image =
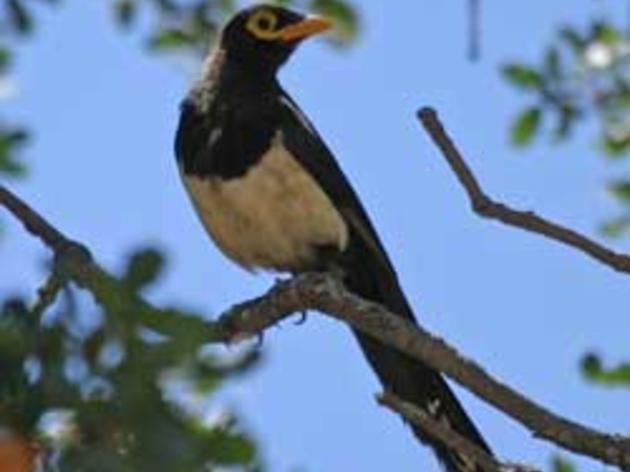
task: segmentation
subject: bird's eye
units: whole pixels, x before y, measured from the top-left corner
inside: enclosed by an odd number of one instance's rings
[[[257,24],[259,29],[265,31],[269,31],[273,29],[272,22],[268,17],[262,17],[258,20]]]
[[[266,40],[271,40],[279,38],[279,33],[275,30],[278,20],[276,14],[269,10],[259,10],[251,16],[247,22],[246,29],[259,39]]]

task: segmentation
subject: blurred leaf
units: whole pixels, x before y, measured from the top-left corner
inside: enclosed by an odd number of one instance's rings
[[[164,268],[164,257],[161,252],[156,249],[147,249],[138,251],[131,255],[128,262],[122,278],[123,282],[134,292],[139,290],[156,281],[159,276],[162,272]]]
[[[624,139],[620,139],[613,136],[609,134],[607,134],[602,137],[601,142],[603,151],[611,158],[617,158],[621,157],[626,153],[630,151],[630,136]]]
[[[561,72],[560,55],[557,48],[551,46],[547,51],[545,57],[544,64],[545,62],[545,71],[548,76],[555,79],[559,78],[561,76]]]
[[[575,472],[574,466],[570,462],[559,456],[554,457],[552,462],[553,472]]]
[[[540,108],[536,107],[531,107],[524,110],[518,115],[513,123],[511,130],[511,141],[516,146],[524,146],[530,143],[539,127],[541,114]]]
[[[0,74],[2,74],[6,72],[11,62],[11,53],[7,46],[0,46]]]
[[[619,41],[620,37],[618,31],[609,24],[604,22],[595,22],[592,26],[592,38],[595,40],[600,41],[606,44],[611,45],[615,44]]]
[[[231,433],[219,430],[210,433],[206,439],[206,446],[215,463],[223,465],[231,465],[251,463],[254,459],[256,450],[252,442],[248,438],[243,435]]]
[[[354,40],[358,34],[359,30],[359,17],[356,9],[343,0],[313,0],[311,6],[312,10],[330,18],[334,21],[334,34],[337,41],[342,44],[346,44]]]
[[[180,29],[168,28],[170,29],[162,29],[149,38],[149,42],[148,44],[150,49],[158,51],[163,50],[169,50],[181,48],[192,45],[193,39],[187,32]]]
[[[600,358],[595,354],[591,353],[584,356],[581,362],[581,367],[583,375],[592,382],[608,386],[630,385],[630,363],[621,363],[616,367],[608,369],[603,368]]]
[[[622,234],[630,229],[630,217],[624,216],[607,221],[600,226],[600,230],[605,236],[613,238],[618,237]]]
[[[621,181],[615,181],[608,184],[607,189],[609,193],[618,199],[626,202],[630,201],[630,181],[623,180]]]
[[[137,13],[137,6],[134,0],[118,0],[114,6],[116,18],[117,21],[121,26],[126,28],[131,26],[136,17]]]
[[[573,51],[576,55],[581,55],[587,45],[587,41],[574,29],[570,27],[563,27],[560,32],[560,36],[566,44],[570,46]]]
[[[20,0],[7,0],[7,6],[10,19],[14,27],[19,33],[26,34],[32,32],[33,23],[31,15]]]
[[[555,132],[555,137],[557,140],[561,140],[565,139],[569,136],[574,125],[577,119],[577,115],[575,109],[572,105],[567,104],[559,108]]]
[[[530,89],[535,88],[540,88],[542,85],[542,79],[538,71],[534,69],[521,64],[516,64],[514,63],[503,66],[502,71],[505,78],[513,84],[522,88]]]
[[[22,163],[16,161],[16,154],[19,150],[28,141],[29,137],[28,133],[24,130],[20,129],[4,129],[0,128],[0,172],[14,176],[19,176],[23,175],[26,169]]]

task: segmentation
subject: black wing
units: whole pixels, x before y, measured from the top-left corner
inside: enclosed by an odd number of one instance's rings
[[[340,212],[351,230],[351,234],[363,243],[377,259],[381,266],[391,278],[391,282],[397,283],[395,272],[371,222],[358,197],[331,152],[309,120],[290,97],[285,93],[279,97],[281,111],[280,128],[283,135],[283,141],[288,150],[297,158],[302,166],[312,175]]]

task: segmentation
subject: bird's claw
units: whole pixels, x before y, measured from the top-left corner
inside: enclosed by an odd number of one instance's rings
[[[254,345],[256,349],[261,349],[264,343],[264,338],[265,336],[264,331],[261,331],[256,334],[255,339]]]
[[[299,318],[295,321],[294,325],[297,326],[304,324],[307,320],[308,316],[308,312],[306,310],[301,312],[300,311]]]

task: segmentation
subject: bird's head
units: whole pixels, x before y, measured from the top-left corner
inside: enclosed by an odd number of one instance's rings
[[[273,73],[284,63],[299,44],[307,38],[330,29],[331,25],[330,20],[320,16],[311,15],[307,16],[281,7],[262,4],[245,9],[236,14],[225,27],[221,39],[221,46],[228,60],[234,61],[254,71],[265,71]]]

